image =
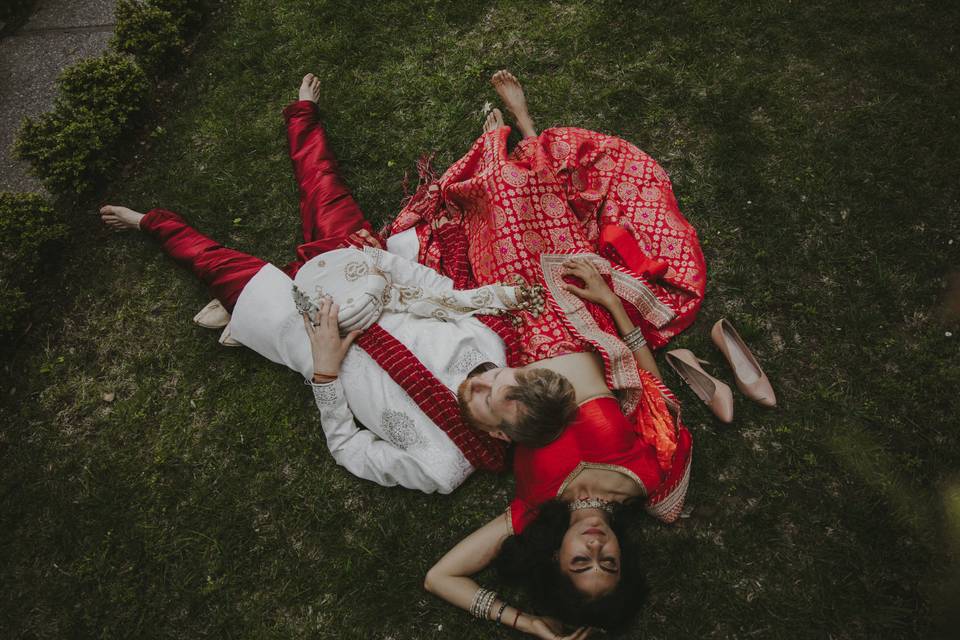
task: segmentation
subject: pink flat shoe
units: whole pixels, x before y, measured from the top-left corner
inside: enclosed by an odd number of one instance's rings
[[[724,355],[732,368],[738,388],[749,398],[762,405],[769,407],[776,407],[776,396],[767,377],[751,352],[732,325],[724,319],[715,322],[711,332],[712,341]]]
[[[699,364],[706,362],[698,358],[690,351],[686,349],[678,349],[667,352],[666,357],[668,363],[691,388],[694,392],[711,410],[718,419],[725,423],[730,423],[733,418],[733,399],[732,392],[729,386],[706,373]]]

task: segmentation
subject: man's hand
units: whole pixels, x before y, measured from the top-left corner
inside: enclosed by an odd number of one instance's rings
[[[352,304],[340,310],[338,316],[339,330],[348,331],[362,331],[366,329],[379,319],[382,309],[379,299],[365,292]]]
[[[584,299],[602,305],[610,311],[619,303],[619,299],[606,283],[597,268],[587,260],[581,258],[566,261],[562,264],[564,276],[574,276],[581,279],[584,283],[583,289],[567,283],[562,284],[564,289]]]
[[[376,266],[371,265],[369,273],[364,282],[366,289],[361,293],[354,292],[353,300],[348,299],[348,305],[339,310],[338,321],[341,333],[346,333],[365,330],[378,320],[383,310],[382,296],[388,284],[388,279]]]
[[[310,341],[315,373],[330,377],[336,377],[339,373],[340,366],[348,349],[355,339],[360,335],[361,331],[352,331],[342,339],[339,334],[338,319],[339,305],[333,303],[329,297],[323,297],[320,302],[319,309],[314,318],[310,318],[308,314],[303,314],[305,328]]]

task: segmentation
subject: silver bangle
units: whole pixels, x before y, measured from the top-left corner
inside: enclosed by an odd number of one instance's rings
[[[484,600],[477,616],[481,619],[489,619],[491,610],[494,602],[497,598],[497,594],[493,591],[489,591],[487,596]]]
[[[498,596],[494,591],[480,587],[476,593],[471,604],[470,611],[471,615],[479,619],[488,619],[494,602]]]
[[[494,602],[497,598],[497,594],[495,592],[491,592],[490,595],[484,605],[483,609],[480,613],[480,619],[489,619],[490,615]]]
[[[482,587],[479,588],[474,597],[471,606],[471,615],[477,618],[483,618],[483,612],[487,607],[488,602],[493,592]]]
[[[622,340],[631,352],[634,352],[645,346],[647,343],[639,327],[637,327],[632,330],[622,337]]]

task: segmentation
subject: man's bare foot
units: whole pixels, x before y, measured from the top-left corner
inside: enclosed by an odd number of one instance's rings
[[[509,111],[513,114],[517,121],[517,125],[524,137],[536,137],[537,134],[532,120],[529,115],[526,99],[522,88],[518,80],[508,70],[499,70],[492,76],[491,83]]]
[[[486,118],[483,129],[484,134],[504,126],[504,122],[501,111],[497,108],[493,108]]]
[[[320,81],[314,74],[309,73],[304,76],[299,91],[299,100],[304,101],[318,102],[320,95]]]
[[[110,205],[106,205],[100,208],[101,221],[115,231],[132,230],[138,230],[140,221],[144,216],[144,214],[134,211],[126,207]]]

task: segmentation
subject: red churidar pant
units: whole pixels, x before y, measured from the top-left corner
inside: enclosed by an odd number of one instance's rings
[[[300,208],[304,243],[297,248],[297,259],[283,269],[292,277],[306,261],[324,252],[348,245],[348,236],[362,228],[373,233],[372,227],[337,174],[336,163],[319,120],[317,105],[309,101],[296,101],[282,112],[286,121],[289,150],[300,192]],[[259,258],[223,246],[192,228],[176,213],[161,209],[152,209],[140,221],[140,228],[159,242],[164,251],[176,261],[189,269],[210,288],[213,294],[228,311],[232,311],[245,285],[267,263]]]

